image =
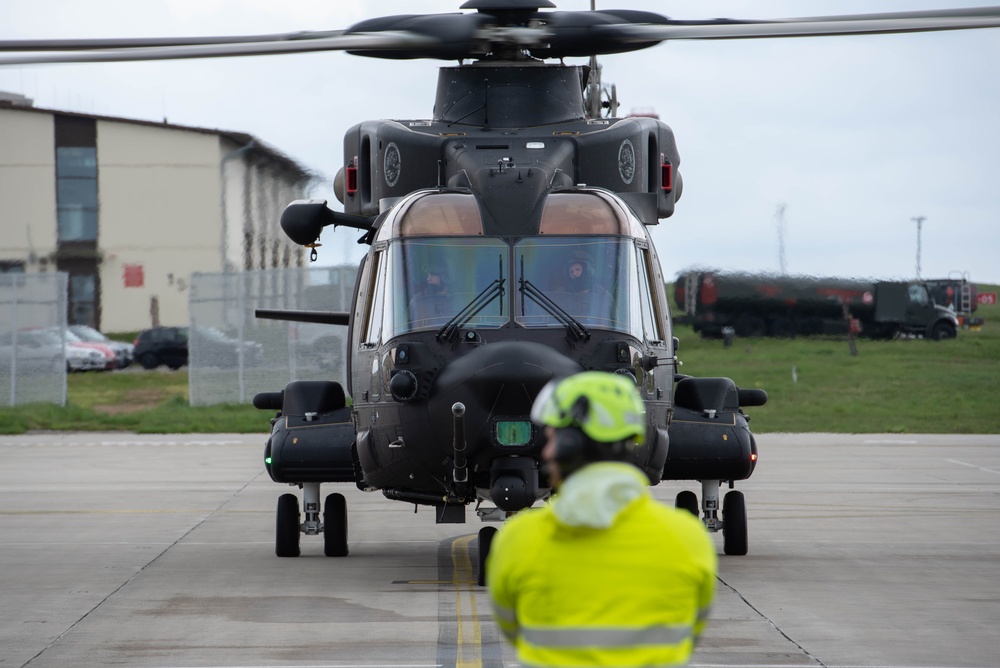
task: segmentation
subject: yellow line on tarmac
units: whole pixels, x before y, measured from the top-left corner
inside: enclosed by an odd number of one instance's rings
[[[452,544],[452,560],[454,565],[453,580],[456,596],[457,645],[456,668],[482,668],[481,629],[473,586],[477,580],[473,575],[469,546],[476,536],[471,535],[456,539]],[[466,621],[462,607],[463,598],[467,598],[471,631],[468,644],[465,632]]]

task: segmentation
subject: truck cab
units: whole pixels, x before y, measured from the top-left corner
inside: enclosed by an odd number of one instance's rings
[[[903,333],[922,336],[936,340],[956,337],[958,328],[958,321],[954,312],[935,303],[926,285],[918,282],[881,282],[876,284],[875,305],[875,324],[888,335]]]

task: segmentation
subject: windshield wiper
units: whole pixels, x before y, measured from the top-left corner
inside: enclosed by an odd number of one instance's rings
[[[503,260],[501,255],[499,266],[499,273],[497,278],[439,329],[436,335],[437,340],[450,339],[458,329],[474,317],[499,296],[499,315],[503,316],[503,297],[505,293],[504,285],[506,280],[503,276]]]
[[[519,290],[522,296],[522,317],[524,313],[524,298],[528,297],[561,323],[567,327],[569,337],[575,341],[582,339],[587,340],[591,337],[590,331],[554,301],[543,293],[527,279],[523,278],[524,272],[524,260],[522,255],[521,260],[521,277],[519,281]]]
[[[438,340],[451,338],[455,331],[477,315],[499,295],[501,296],[501,316],[502,314],[502,297],[505,293],[503,279],[496,279],[437,331],[436,337]]]

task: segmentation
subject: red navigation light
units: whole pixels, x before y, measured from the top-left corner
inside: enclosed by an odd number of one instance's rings
[[[347,165],[345,172],[345,189],[347,194],[352,196],[358,191],[357,158],[355,158],[351,163]]]
[[[752,452],[750,458],[752,462],[756,462],[757,458],[757,454]]]
[[[661,187],[664,192],[668,194],[673,190],[673,167],[670,162],[663,159],[661,166]]]

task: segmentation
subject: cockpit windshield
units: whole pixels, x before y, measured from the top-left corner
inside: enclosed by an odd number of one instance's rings
[[[508,245],[497,239],[480,237],[408,239],[391,245],[388,282],[390,292],[384,296],[388,307],[384,315],[391,322],[383,322],[383,335],[394,336],[417,329],[439,328],[447,324],[485,293],[486,297],[465,313],[469,316],[460,324],[480,328],[500,327],[508,322],[510,314],[504,295],[506,291]]]
[[[592,329],[614,330],[655,342],[661,339],[656,308],[650,289],[647,252],[639,236],[643,230],[608,193],[554,193],[548,197],[537,235],[513,239],[484,235],[474,196],[450,192],[424,195],[408,204],[394,223],[379,230],[372,260],[371,304],[362,328],[364,342],[382,341],[414,331],[435,331],[447,337],[460,328],[566,328],[571,339],[588,338]]]
[[[638,297],[629,286],[638,285],[633,240],[620,237],[550,237],[524,239],[516,245],[514,258],[518,289],[518,296],[515,303],[515,321],[525,327],[550,327],[565,321],[566,317],[584,326],[625,331],[642,332],[642,317]],[[543,300],[532,296],[537,290],[559,307],[546,306]]]

